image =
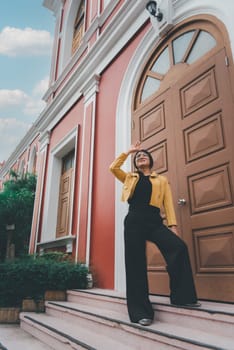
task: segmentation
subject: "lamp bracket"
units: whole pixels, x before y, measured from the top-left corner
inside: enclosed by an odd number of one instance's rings
[[[160,22],[155,16],[151,15],[150,16],[150,20],[153,27],[159,36],[163,36],[167,34],[168,31],[172,28],[173,24],[173,7],[172,0],[162,0],[157,2],[158,3],[157,7],[161,10],[160,11],[163,15],[162,19]]]

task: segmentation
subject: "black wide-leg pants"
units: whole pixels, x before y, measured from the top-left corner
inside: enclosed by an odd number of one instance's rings
[[[151,212],[133,211],[128,213],[125,219],[124,224],[125,254],[126,280],[127,304],[129,316],[132,322],[137,322],[143,318],[148,318],[153,319],[154,315],[153,309],[149,299],[149,295],[147,273],[146,248],[146,241],[150,241],[156,244],[165,259],[170,281],[170,299],[172,304],[182,304],[193,303],[197,301],[196,292],[193,279],[190,261],[187,247],[183,240],[175,234],[163,224],[160,215]]]

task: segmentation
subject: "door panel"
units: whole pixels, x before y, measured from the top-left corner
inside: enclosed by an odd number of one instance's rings
[[[233,104],[229,82],[229,73],[225,61],[225,50],[223,49],[181,80],[175,85],[173,96],[177,110],[177,126],[175,130],[176,148],[182,156],[177,159],[177,171],[179,182],[178,195],[186,199],[186,205],[180,208],[183,237],[188,244],[199,298],[219,300],[234,301],[233,287],[234,283],[234,241],[233,228],[234,218],[233,195]],[[181,106],[176,101],[181,101]]]
[[[60,237],[68,235],[69,232],[70,214],[71,207],[70,209],[71,188],[71,185],[73,169],[71,168],[65,172],[61,177],[60,184],[60,191],[59,200],[58,215],[57,224],[56,237]]]
[[[150,103],[137,111],[133,117],[133,125],[132,136],[133,142],[140,139],[142,146],[150,151],[154,160],[154,165],[153,167],[156,172],[168,176],[175,173],[175,163],[173,160],[176,156],[173,137],[173,119],[174,117],[171,112],[171,88],[162,93]],[[166,271],[164,259],[157,247],[153,244],[147,241],[147,251],[148,273],[150,289],[152,293],[165,294],[169,294],[169,284],[168,275]],[[171,176],[171,187],[174,192],[176,189],[176,183],[175,178]],[[162,218],[165,215],[161,212]]]
[[[154,169],[168,177],[172,188],[176,213],[182,237],[188,245],[196,286],[199,298],[228,301],[234,301],[234,244],[233,169],[234,165],[233,154],[233,113],[234,109],[229,81],[229,70],[225,63],[225,50],[223,49],[210,58],[202,61],[192,69],[187,69],[177,82],[172,82],[168,89],[133,113],[133,124],[132,141],[140,140],[145,148],[151,151],[154,159]],[[165,263],[159,251],[153,244],[149,243],[147,249],[149,283],[151,293],[164,294],[169,294],[168,278],[165,268]],[[181,205],[177,204],[178,199],[182,199]]]

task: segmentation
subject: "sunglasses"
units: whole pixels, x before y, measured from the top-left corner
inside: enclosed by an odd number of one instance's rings
[[[149,158],[148,154],[147,154],[143,152],[139,152],[138,154],[137,152],[136,159],[142,158],[141,157],[143,156]]]

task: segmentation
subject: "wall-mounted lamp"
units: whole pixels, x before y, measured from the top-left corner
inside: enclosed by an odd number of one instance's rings
[[[162,12],[160,12],[160,10],[157,6],[157,2],[155,1],[150,1],[146,4],[146,8],[150,14],[151,15],[155,17],[156,17],[159,22],[162,20],[163,16]]]

